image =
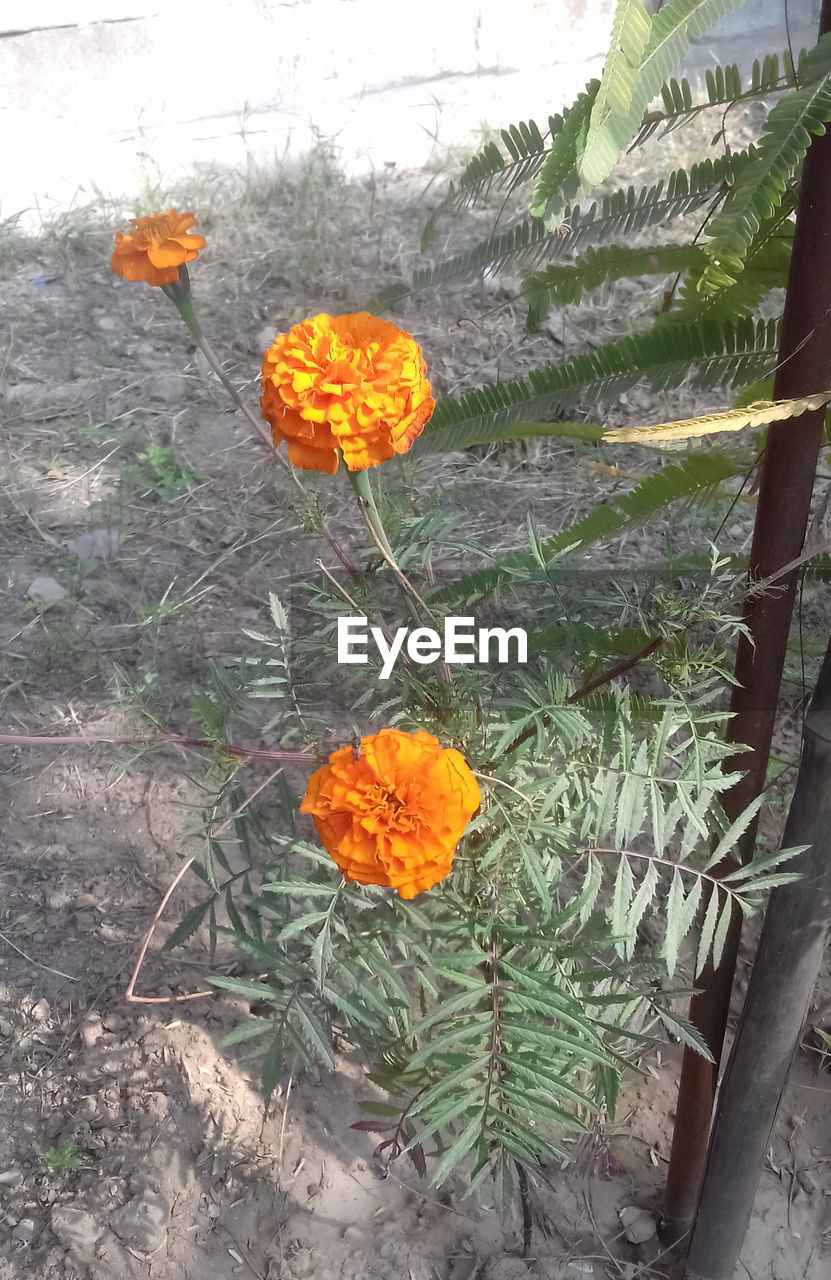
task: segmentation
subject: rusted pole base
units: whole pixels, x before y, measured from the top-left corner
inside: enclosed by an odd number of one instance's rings
[[[825,950],[831,917],[831,646],[830,642],[805,725],[802,761],[783,839],[784,848],[808,844],[809,848],[782,868],[800,872],[801,880],[772,890],[742,1015],[720,1094],[709,1154],[687,1262],[686,1280],[732,1280],[748,1225],[776,1114]]]
[[[774,391],[774,399],[797,397],[831,386],[831,131],[812,139],[804,164]],[[702,991],[691,1001],[690,1018],[702,1033],[715,1061],[711,1065],[688,1048],[684,1055],[666,1193],[664,1239],[676,1241],[689,1226],[694,1214],[704,1163],[740,934],[740,921],[733,920],[718,970],[705,972],[697,982]],[[728,739],[752,748],[752,753],[725,762],[725,768],[746,769],[745,778],[724,797],[724,808],[731,821],[763,790],[792,615],[797,574],[782,580],[781,589],[750,598],[743,614],[747,632],[738,642]],[[820,410],[793,421],[770,425],[762,467],[756,521],[750,556],[750,579],[756,581],[778,571],[801,553],[809,514],[825,410]],[[743,863],[751,859],[756,831],[753,823],[739,843],[738,853]],[[831,0],[823,0],[819,34],[831,30]]]

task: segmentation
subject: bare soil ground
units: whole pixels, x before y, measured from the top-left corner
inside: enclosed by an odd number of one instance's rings
[[[218,994],[181,1000],[202,988],[211,959],[202,933],[171,955],[157,949],[185,908],[192,885],[185,881],[160,925],[136,989],[151,1003],[124,1002],[142,937],[189,847],[189,806],[197,800],[192,756],[128,754],[113,747],[20,748],[0,747],[0,785],[5,813],[0,885],[0,1277],[301,1280],[501,1280],[669,1276],[673,1263],[649,1228],[659,1210],[677,1081],[678,1050],[651,1055],[628,1083],[617,1121],[570,1170],[550,1169],[532,1185],[535,1226],[530,1256],[521,1258],[521,1227],[465,1200],[460,1182],[435,1193],[407,1166],[384,1168],[372,1159],[373,1138],[349,1129],[365,1091],[359,1063],[345,1050],[328,1078],[285,1080],[265,1116],[255,1075],[218,1041],[247,1014],[247,1005]],[[117,735],[136,723],[116,692],[129,682],[172,730],[188,730],[187,689],[203,681],[208,661],[230,662],[247,650],[242,627],[262,625],[269,594],[317,556],[284,478],[254,445],[160,292],[118,281],[107,266],[111,238],[125,211],[70,217],[36,241],[8,235],[0,247],[0,311],[4,318],[0,443],[3,471],[0,721],[4,733]],[[389,174],[370,184],[343,184],[323,154],[280,182],[207,178],[169,202],[196,210],[209,244],[192,273],[203,322],[231,374],[255,405],[261,354],[277,330],[319,310],[353,310],[410,255],[425,217],[416,200],[432,177]],[[775,1135],[741,1269],[754,1280],[820,1280],[831,1257],[831,1114],[825,1058],[809,1045],[800,1055]],[[403,319],[423,345],[438,392],[454,392],[483,379],[505,377],[623,333],[654,307],[656,284],[631,285],[627,305],[610,312],[605,302],[529,339],[505,294],[478,285],[411,302]],[[548,444],[506,449],[484,469],[480,459],[429,462],[431,479],[469,495],[470,526],[510,540],[529,506],[544,529],[562,527],[606,482],[571,448]],[[638,390],[607,411],[610,423],[665,415],[662,402]],[[354,533],[333,487],[319,486],[321,501],[345,542]],[[630,1205],[649,1213],[642,1243],[627,1240],[618,1212]],[[63,594],[46,606],[28,594],[38,578],[51,578]],[[684,393],[673,399],[676,414],[702,405]],[[212,965],[228,973],[237,958],[219,951]]]

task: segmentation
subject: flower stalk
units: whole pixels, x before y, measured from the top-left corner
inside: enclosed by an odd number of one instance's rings
[[[273,455],[284,470],[288,469],[283,459],[276,453],[269,433],[261,421],[253,414],[223,370],[220,362],[203,331],[194,310],[188,272],[185,264],[180,264],[179,269],[179,278],[172,283],[161,286],[164,293],[170,298],[195,341],[198,348],[204,355],[209,365],[220,381],[257,436]]]
[[[404,573],[396,560],[388,539],[371,490],[368,471],[348,472],[350,482],[356,495],[358,508],[369,532],[378,549],[393,572],[404,593],[409,608],[416,620],[420,620],[413,601],[437,627],[438,621],[411,581]],[[446,664],[442,663],[439,669],[444,672],[444,678],[450,679]]]

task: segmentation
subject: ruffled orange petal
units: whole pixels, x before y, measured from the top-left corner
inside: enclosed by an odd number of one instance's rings
[[[263,357],[261,411],[280,441],[297,434],[320,448],[339,446],[349,471],[365,470],[409,450],[435,408],[421,350],[410,334],[383,320],[364,312],[340,316],[318,315],[279,335]],[[301,432],[296,423],[306,424]]]
[[[112,270],[129,281],[144,281],[151,285],[158,286],[172,283],[178,279],[180,266],[196,259],[199,250],[205,247],[205,239],[199,234],[189,234],[188,230],[195,220],[192,212],[178,213],[173,208],[164,212],[131,220],[135,230],[127,235],[116,234],[116,247],[111,259]]]
[[[438,883],[449,874],[455,849],[481,798],[477,782],[459,751],[442,748],[435,736],[422,732],[413,734],[387,729],[363,739],[358,759],[350,746],[333,752],[328,763],[311,775],[300,811],[312,814],[320,839],[347,880],[396,888],[402,897],[410,898]]]
[[[287,447],[288,456],[293,465],[305,470],[317,471],[332,475],[338,470],[338,453],[334,450],[321,449],[297,440],[287,440]]]

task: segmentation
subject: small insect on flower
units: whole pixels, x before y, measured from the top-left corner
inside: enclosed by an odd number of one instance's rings
[[[356,734],[351,741],[352,752],[354,761],[358,761],[361,759],[362,749],[362,745],[361,738]]]

